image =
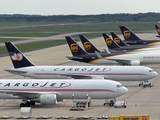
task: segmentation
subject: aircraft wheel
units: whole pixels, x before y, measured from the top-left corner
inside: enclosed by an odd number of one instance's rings
[[[112,102],[111,106],[115,105],[113,104]]]
[[[29,106],[31,105],[30,102],[28,102],[24,105],[27,107],[31,107]]]
[[[26,104],[22,103],[21,102],[20,107],[24,107],[25,105]]]
[[[33,101],[29,103],[33,106],[35,105],[35,102],[34,103]]]

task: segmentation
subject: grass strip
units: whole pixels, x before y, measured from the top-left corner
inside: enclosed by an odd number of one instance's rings
[[[66,40],[49,40],[51,41],[36,42],[29,43],[21,44],[16,45],[16,46],[20,51],[24,52],[36,50],[45,48],[50,47],[56,46],[64,44],[66,44]],[[0,56],[8,55],[8,53],[6,47],[0,47]]]

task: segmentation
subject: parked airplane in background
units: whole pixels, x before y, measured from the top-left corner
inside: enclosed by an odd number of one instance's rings
[[[154,69],[148,68],[150,67],[136,66],[36,66],[27,59],[16,47],[11,42],[7,42],[5,43],[10,56],[11,60],[13,64],[14,68],[10,70],[5,70],[11,73],[27,77],[34,78],[42,79],[47,78],[45,79],[62,78],[70,78],[89,79],[99,78],[104,79],[110,79],[118,81],[142,81],[150,79],[156,76],[158,74],[152,70]]]
[[[134,50],[138,50],[142,48],[146,48],[149,46],[145,45],[134,45],[120,46],[116,43],[118,41],[118,39],[113,38],[115,39],[113,41],[106,33],[102,33],[103,36],[107,46],[109,49],[119,51],[124,51],[128,52]],[[115,40],[116,40],[116,42],[114,41]],[[120,38],[119,40],[120,41]]]
[[[24,106],[28,107],[32,105],[35,105],[35,102],[39,102],[43,105],[53,105],[57,103],[57,101],[61,101],[64,99],[72,99],[73,95],[78,99],[86,99],[87,95],[91,97],[93,99],[104,99],[115,98],[120,96],[128,92],[128,89],[118,82],[110,80],[100,80],[102,79],[89,80],[85,79],[85,80],[71,80],[66,79],[54,80],[45,79],[41,80],[29,79],[19,79],[11,80],[7,79],[4,79],[0,80],[0,99],[22,99],[23,103],[20,104],[20,107],[24,107]]]
[[[121,47],[111,39],[110,38],[107,34],[104,33],[103,36],[106,37],[107,40],[112,40],[112,44],[110,45],[105,49],[103,50],[105,51],[99,51],[85,36],[81,35],[80,35],[81,37],[80,38],[84,48],[87,53],[95,53],[95,51],[100,52],[102,54],[119,54],[132,53],[147,52],[147,53],[155,51],[157,52],[160,51],[160,47],[157,45],[158,46],[153,46],[153,45],[148,48],[147,47],[148,45],[130,45],[126,46],[122,47],[124,46]],[[67,39],[71,40],[69,41],[75,41],[70,37],[68,35]],[[109,47],[110,49],[107,48]],[[145,47],[143,46],[147,46]],[[107,42],[106,43],[107,45]],[[134,48],[136,49],[133,49]]]
[[[160,27],[157,25],[155,25],[156,30],[158,34],[156,37],[160,37]]]
[[[125,65],[136,65],[153,64],[159,64],[160,62],[160,53],[158,52],[153,51],[151,52],[138,52],[127,54],[116,54],[100,53],[100,55],[96,54],[99,52],[87,54],[73,39],[70,38],[72,37],[66,37],[67,42],[71,51],[73,56],[67,56],[67,58],[73,60],[77,61],[82,62],[93,64],[110,65],[116,64]],[[101,56],[103,57],[100,57]]]
[[[131,50],[134,52],[143,52],[141,51],[146,52],[150,52],[157,51],[157,53],[159,49],[160,51],[160,46],[157,44],[158,45],[148,44],[146,45],[127,45],[128,47],[137,46],[142,46],[142,48],[141,49]],[[122,40],[113,32],[111,32],[111,34],[113,38],[114,39],[118,40],[118,39],[123,42],[123,40]],[[143,49],[143,46],[147,46],[145,47]],[[123,43],[122,46],[123,48]],[[124,46],[125,46],[125,45],[124,44]]]
[[[160,44],[160,40],[143,40],[141,39],[137,36],[130,30],[126,27],[124,26],[119,26],[121,30],[122,34],[123,35],[125,40],[123,41],[128,44],[133,44],[131,45],[136,44],[149,44],[153,43],[156,44]]]

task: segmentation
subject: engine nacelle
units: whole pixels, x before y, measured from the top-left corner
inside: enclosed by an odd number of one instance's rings
[[[142,65],[140,64],[142,63],[138,60],[134,60],[136,61],[131,61],[129,65],[134,66]]]
[[[50,105],[57,104],[57,101],[56,94],[43,94],[45,95],[40,95],[39,99],[41,104],[46,105]]]
[[[102,76],[92,76],[92,79],[104,79],[104,77]]]

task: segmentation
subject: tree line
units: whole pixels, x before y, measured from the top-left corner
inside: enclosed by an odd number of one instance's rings
[[[109,22],[124,21],[122,22],[129,21],[140,21],[144,22],[155,21],[160,21],[160,13],[153,13],[149,12],[151,13],[147,13],[129,14],[109,14],[91,15],[54,15],[50,16],[34,15],[30,15],[16,14],[10,15],[4,14],[0,14],[0,21],[12,21],[19,22],[17,21],[26,22],[53,22],[51,21],[58,22],[83,22],[94,21],[105,22]]]

